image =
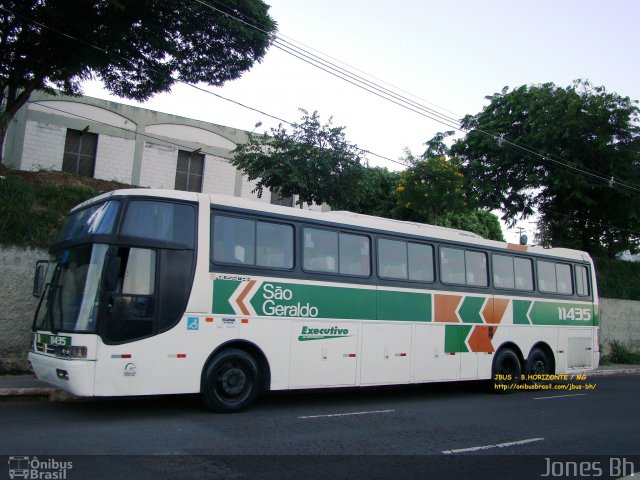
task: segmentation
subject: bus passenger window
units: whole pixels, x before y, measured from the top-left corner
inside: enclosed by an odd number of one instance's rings
[[[440,257],[442,282],[454,284],[465,284],[465,261],[464,250],[445,247],[440,248]]]
[[[293,269],[293,242],[294,234],[293,227],[289,225],[261,222],[257,222],[257,238],[256,245],[257,253],[256,265],[261,266],[274,268]]]
[[[467,285],[476,286],[487,286],[488,282],[487,267],[486,254],[482,252],[465,251],[466,279]]]
[[[587,267],[583,266],[576,266],[576,291],[579,296],[590,296],[589,279],[589,272]]]
[[[533,291],[533,271],[532,262],[530,259],[522,258],[514,258],[515,280],[515,288],[519,290]]]
[[[129,202],[123,224],[120,233],[125,236],[180,244],[188,248],[195,248],[195,207],[188,205],[166,202],[134,200]]]
[[[255,222],[250,220],[224,216],[220,215],[215,215],[213,223],[213,257],[215,261],[220,262],[247,265],[245,264],[253,265],[255,262]]]
[[[339,272],[342,274],[366,276],[370,274],[370,250],[368,237],[360,235],[345,234],[341,233],[339,236]]]
[[[380,276],[385,278],[402,279],[407,279],[407,251],[406,242],[383,239],[378,240],[378,267]]]
[[[571,275],[571,265],[545,261],[537,261],[539,289],[543,292],[554,293],[569,295],[573,294],[573,287]]]
[[[556,275],[557,279],[558,293],[562,294],[571,295],[573,291],[571,275],[571,269],[570,265],[556,263]]]
[[[538,277],[538,285],[541,292],[546,292],[553,293],[557,292],[556,274],[555,265],[554,263],[545,261],[537,261]]]
[[[514,263],[514,259],[512,256],[498,255],[493,254],[492,259],[494,286],[498,288],[512,289],[515,288]]]
[[[303,265],[305,270],[329,273],[338,273],[338,232],[308,228],[304,228],[304,246],[303,257],[304,255]]]
[[[432,282],[434,281],[433,254],[433,246],[428,245],[408,243],[408,254],[409,276],[409,280]]]

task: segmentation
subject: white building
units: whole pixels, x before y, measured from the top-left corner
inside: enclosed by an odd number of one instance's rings
[[[53,169],[65,171],[85,176],[153,188],[186,190],[208,193],[220,193],[267,203],[276,203],[293,206],[293,199],[282,199],[276,194],[265,191],[261,199],[253,192],[255,181],[251,182],[229,162],[236,145],[247,141],[248,132],[205,122],[89,97],[53,96],[36,91],[11,122],[5,141],[3,163],[10,167],[23,170]]]

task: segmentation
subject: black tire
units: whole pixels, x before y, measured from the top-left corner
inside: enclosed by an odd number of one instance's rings
[[[526,381],[531,384],[541,385],[549,383],[549,380],[543,377],[552,373],[551,361],[546,353],[537,347],[530,352],[525,365]]]
[[[514,388],[520,381],[522,369],[519,357],[511,348],[506,348],[499,351],[494,358],[492,373],[492,377],[495,393],[508,393],[516,389]]]
[[[219,353],[208,363],[203,372],[201,392],[203,401],[206,407],[215,412],[222,413],[233,413],[243,411],[253,403],[259,391],[260,375],[258,366],[254,358],[245,351],[237,349],[227,349]]]

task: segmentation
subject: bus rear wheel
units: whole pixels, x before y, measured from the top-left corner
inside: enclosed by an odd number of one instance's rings
[[[227,349],[217,354],[207,365],[203,373],[202,386],[202,398],[206,407],[215,412],[222,413],[231,413],[243,411],[253,403],[259,391],[259,381],[260,375],[257,363],[253,357],[245,351],[237,349]]]
[[[538,348],[534,348],[530,353],[527,359],[525,367],[525,372],[528,383],[533,384],[542,385],[548,383],[547,376],[552,373],[551,368],[551,362],[546,353],[542,350]]]
[[[522,370],[520,360],[517,354],[509,348],[504,348],[497,353],[494,359],[492,372],[494,373],[492,377],[495,392],[500,393],[507,393],[513,390],[520,380]]]

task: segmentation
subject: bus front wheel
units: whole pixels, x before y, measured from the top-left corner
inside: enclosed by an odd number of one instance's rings
[[[202,386],[202,398],[206,407],[215,412],[222,413],[231,413],[243,411],[251,405],[257,396],[259,388],[259,370],[255,359],[245,351],[237,349],[227,349],[217,354],[207,365],[203,373]]]

